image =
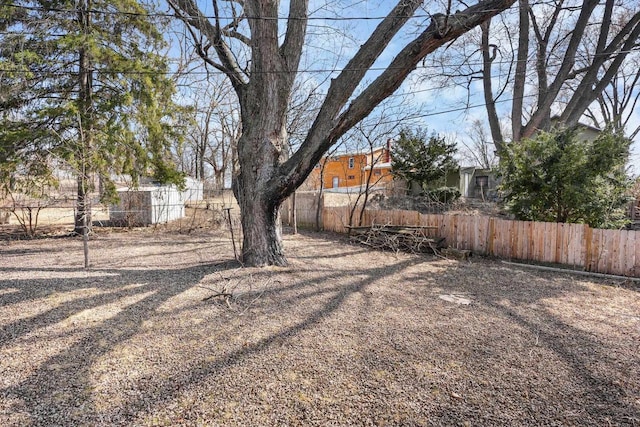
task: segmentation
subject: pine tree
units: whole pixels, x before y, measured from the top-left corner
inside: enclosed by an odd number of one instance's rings
[[[419,129],[415,131],[405,129],[400,131],[399,136],[392,149],[392,174],[397,178],[405,180],[410,188],[413,182],[424,190],[444,184],[445,177],[448,172],[457,170],[458,166],[454,156],[457,150],[454,143],[448,143],[444,138],[434,133],[429,136],[426,130]]]
[[[183,179],[172,166],[169,154],[170,143],[181,136],[173,132],[172,119],[179,108],[172,100],[175,89],[168,73],[167,58],[159,52],[164,48],[163,23],[154,18],[152,7],[133,0],[60,0],[38,1],[20,0],[0,7],[0,24],[5,32],[0,42],[0,121],[0,166],[4,183],[21,171],[28,170],[31,159],[39,159],[41,171],[49,173],[53,161],[62,161],[74,170],[78,181],[76,232],[87,232],[83,224],[90,223],[89,195],[94,192],[95,176],[103,183],[101,198],[113,198],[116,189],[110,179],[111,172],[131,174],[134,179],[149,174],[162,181],[179,183]]]

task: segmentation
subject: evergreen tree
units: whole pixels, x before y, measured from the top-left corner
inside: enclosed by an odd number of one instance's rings
[[[449,143],[442,137],[434,133],[429,136],[426,130],[419,129],[415,131],[403,129],[392,147],[392,173],[394,177],[405,180],[410,189],[413,182],[425,190],[443,185],[447,172],[455,171],[459,168],[454,158],[457,149],[454,143]]]
[[[628,157],[630,141],[617,133],[604,131],[593,141],[581,140],[575,128],[541,133],[534,139],[528,139],[509,146],[500,162],[500,172],[502,176],[501,190],[508,208],[518,219],[527,220],[578,223],[586,223],[593,227],[606,228],[617,228],[627,223],[626,210],[630,180],[624,173],[624,166]]]
[[[169,145],[181,136],[173,131],[173,116],[179,108],[173,103],[174,85],[169,77],[166,57],[159,52],[165,47],[162,33],[163,23],[153,17],[153,8],[133,0],[17,0],[8,5],[0,6],[0,25],[5,31],[0,42],[0,172],[3,183],[32,168],[28,163],[37,158],[40,172],[48,173],[55,158],[73,169],[78,179],[78,214],[76,218],[76,232],[87,231],[82,222],[90,221],[89,197],[93,190],[94,177],[98,176],[104,185],[101,192],[103,199],[115,196],[115,189],[109,177],[113,173],[131,174],[134,180],[143,175],[151,175],[161,181],[180,183],[182,178],[171,165]]]

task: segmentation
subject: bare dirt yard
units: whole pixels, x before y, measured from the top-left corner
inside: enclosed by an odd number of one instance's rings
[[[325,234],[285,235],[285,245],[291,264],[288,268],[241,269],[234,261],[229,238],[222,233],[179,234],[139,231],[99,233],[91,239],[92,268],[84,271],[81,240],[70,237],[0,242],[0,426],[111,426],[115,425],[256,426],[348,426],[468,426],[577,426],[640,425],[640,287],[636,284],[525,269],[493,260],[454,261],[431,256],[377,252],[350,244],[340,236]]]

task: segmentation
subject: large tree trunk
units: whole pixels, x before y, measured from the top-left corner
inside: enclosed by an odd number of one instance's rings
[[[239,186],[236,195],[242,213],[241,218],[243,233],[242,260],[243,264],[251,266],[276,265],[282,266],[287,264],[282,245],[281,224],[279,214],[280,203],[276,204],[266,199],[257,186]]]
[[[280,195],[277,187],[271,180],[275,171],[286,156],[286,148],[285,114],[278,113],[276,109],[265,106],[256,107],[254,103],[247,108],[256,108],[252,114],[246,114],[243,125],[246,130],[238,143],[238,153],[240,166],[238,174],[233,177],[233,190],[240,207],[243,236],[242,257],[243,264],[250,266],[276,265],[283,266],[288,264],[282,247],[281,228],[279,209],[285,197]],[[264,131],[265,122],[271,131]]]
[[[265,73],[261,78],[257,78],[246,88],[240,101],[243,112],[243,133],[238,142],[238,156],[240,167],[238,172],[233,178],[233,190],[240,207],[243,237],[242,252],[242,264],[253,266],[274,265],[287,265],[282,246],[282,238],[279,208],[285,198],[279,191],[278,185],[272,181],[274,173],[287,156],[286,107],[286,100],[282,100],[271,90],[277,90],[278,76]]]

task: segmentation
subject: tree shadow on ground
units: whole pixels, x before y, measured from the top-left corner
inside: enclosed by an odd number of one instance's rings
[[[12,293],[2,295],[2,304],[6,306],[23,303],[33,303],[54,293],[76,292],[80,290],[99,291],[70,299],[30,316],[25,316],[7,323],[0,330],[0,346],[5,350],[18,341],[55,325],[78,314],[127,300],[132,302],[118,310],[116,314],[97,324],[72,333],[75,337],[71,346],[53,354],[24,380],[0,390],[2,397],[13,403],[9,410],[29,414],[31,423],[36,425],[85,424],[100,421],[86,419],[87,414],[100,415],[91,396],[90,372],[94,362],[138,333],[144,321],[155,315],[158,308],[171,298],[199,284],[206,275],[236,267],[232,261],[216,268],[207,265],[158,271],[121,269],[91,269],[89,277],[65,278],[65,273],[86,273],[82,270],[59,268],[50,270],[62,275],[57,278],[26,280],[0,280],[0,289],[12,288]],[[300,331],[311,328],[339,307],[349,295],[362,290],[372,281],[386,274],[394,274],[416,261],[411,260],[392,267],[367,269],[360,272],[368,278],[345,285],[338,284],[328,291],[317,286],[332,278],[338,281],[344,273],[339,271],[321,275],[315,280],[293,283],[276,290],[268,290],[272,298],[274,293],[300,292],[300,288],[317,287],[291,298],[279,297],[279,304],[285,307],[322,294],[331,295],[323,307],[310,313],[306,319],[255,343],[213,361],[194,366],[188,366],[178,372],[151,396],[141,389],[141,397],[132,399],[109,421],[117,423],[132,421],[135,415],[150,405],[157,405],[174,398],[179,391],[174,384],[187,385],[201,380],[213,372],[222,370],[266,349],[276,341],[293,339]],[[35,268],[33,272],[47,269]]]
[[[91,424],[90,420],[75,417],[73,411],[82,408],[82,414],[99,412],[91,408],[94,403],[89,392],[91,385],[88,379],[93,362],[136,334],[144,321],[169,299],[195,286],[206,275],[214,271],[210,266],[201,265],[184,269],[164,270],[150,274],[150,270],[116,270],[107,270],[105,276],[74,279],[63,278],[40,280],[0,281],[0,288],[9,287],[19,290],[3,297],[10,297],[12,302],[36,300],[53,292],[67,292],[80,289],[93,289],[101,291],[93,295],[72,299],[32,316],[13,321],[3,326],[0,333],[0,345],[4,349],[23,336],[36,333],[80,313],[100,308],[128,299],[132,302],[121,308],[117,313],[94,326],[70,333],[76,335],[70,347],[55,353],[44,362],[25,380],[0,390],[4,399],[21,402],[12,410],[29,412],[33,425],[54,425]],[[63,269],[68,272],[76,272],[78,269]],[[90,273],[100,273],[99,269]],[[231,264],[221,266],[228,268]]]
[[[521,350],[526,349],[532,365],[539,368],[537,375],[533,367],[531,377],[519,384],[531,405],[527,410],[530,422],[539,425],[556,422],[586,425],[640,425],[640,402],[634,392],[640,391],[638,384],[633,387],[627,376],[640,374],[640,360],[634,352],[630,352],[587,329],[571,324],[561,311],[554,311],[547,305],[548,301],[582,295],[588,299],[594,292],[583,284],[585,278],[568,274],[541,273],[504,267],[489,260],[475,263],[457,262],[427,280],[441,293],[468,297],[472,302],[470,306],[459,307],[458,310],[480,310],[495,319],[505,319],[500,324],[511,325],[508,330],[487,325],[486,331],[463,335],[458,339],[459,351],[474,355],[473,365],[479,370],[485,370],[497,363],[504,363],[504,355],[498,352],[511,350],[502,345],[506,340],[509,346],[514,337],[507,335],[515,332],[529,342],[512,344]],[[535,382],[553,375],[555,381],[544,386]],[[459,414],[455,421],[463,423],[467,414]],[[471,280],[464,280],[471,268],[474,273]],[[521,378],[513,377],[509,380],[516,384],[525,377]],[[424,278],[414,276],[414,280],[424,280]],[[491,344],[497,344],[494,351]]]
[[[543,289],[534,294],[528,288],[512,289],[507,281],[479,288],[477,283],[461,281],[459,263],[443,263],[425,256],[405,256],[383,265],[370,264],[347,270],[307,267],[314,277],[297,277],[295,269],[258,270],[254,269],[235,270],[236,265],[232,262],[215,266],[201,265],[178,269],[94,269],[92,273],[105,275],[70,279],[62,277],[44,280],[0,281],[0,288],[18,290],[1,296],[6,306],[38,300],[56,292],[69,292],[80,289],[99,292],[64,301],[53,307],[5,324],[0,333],[0,343],[3,351],[30,335],[38,340],[38,333],[80,313],[118,303],[120,308],[96,324],[80,325],[69,345],[54,351],[23,379],[0,389],[0,396],[10,403],[8,410],[24,415],[32,425],[67,425],[134,424],[175,400],[186,390],[220,375],[278,346],[296,341],[302,335],[329,321],[353,297],[363,298],[360,316],[367,319],[371,306],[370,286],[401,275],[408,284],[394,287],[394,292],[409,300],[434,302],[434,288],[473,296],[479,310],[511,321],[531,335],[539,334],[541,344],[566,363],[584,386],[584,393],[594,392],[590,402],[595,405],[590,419],[603,420],[607,417],[632,420],[634,407],[623,401],[624,389],[591,369],[589,354],[595,354],[607,363],[606,346],[595,337],[563,322],[551,313],[538,310],[533,318],[513,308],[539,304],[542,300],[582,291],[581,287],[569,281],[547,285],[545,281],[528,276],[532,286],[539,284]],[[187,360],[169,366],[164,375],[152,378],[147,386],[128,391],[126,398],[118,408],[105,411],[93,392],[92,370],[98,361],[142,332],[144,323],[157,317],[209,306],[198,299],[169,313],[159,311],[167,301],[204,283],[219,286],[235,276],[248,281],[279,280],[278,286],[266,289],[251,289],[243,294],[244,301],[257,301],[245,318],[248,323],[264,321],[274,315],[283,319],[272,332],[205,359]],[[448,413],[432,413],[436,418],[462,424],[473,413],[459,407],[442,407]],[[302,317],[289,320],[286,315],[294,306],[309,305],[309,311]],[[490,348],[483,353],[475,350],[476,364],[490,363],[495,354]],[[487,331],[471,337],[474,342],[486,339],[499,331]],[[428,274],[413,273],[421,264],[436,265]],[[546,413],[533,419],[545,423],[558,422],[558,414],[549,420]],[[412,352],[408,344],[399,342],[395,348]],[[472,343],[456,342],[455,347],[463,351]],[[446,329],[446,326],[425,325],[425,329]],[[306,257],[291,257],[301,263],[309,263]],[[511,305],[503,303],[508,290]],[[62,269],[70,274],[80,270]],[[505,276],[514,270],[504,269]],[[451,356],[442,352],[443,359]]]

